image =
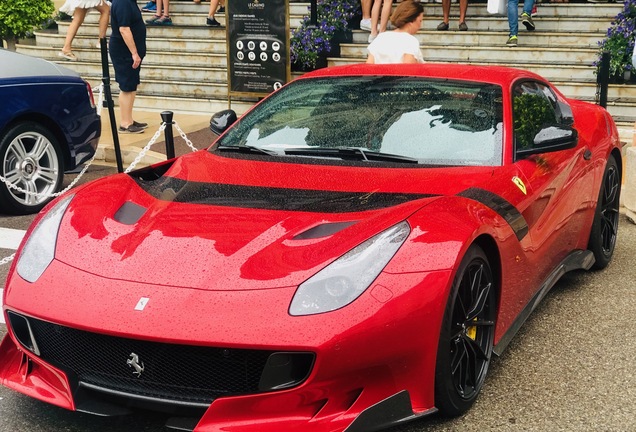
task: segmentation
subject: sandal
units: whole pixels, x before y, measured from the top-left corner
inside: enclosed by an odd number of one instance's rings
[[[58,56],[66,59],[70,61],[77,61],[78,59],[76,55],[71,51],[67,52],[62,51],[58,53]]]

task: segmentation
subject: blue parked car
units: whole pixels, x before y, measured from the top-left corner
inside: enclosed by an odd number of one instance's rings
[[[73,170],[94,155],[101,133],[100,117],[96,113],[95,103],[90,85],[74,71],[44,60],[0,49],[0,128],[0,208],[0,214],[26,214],[38,212],[50,199],[51,194],[61,190],[64,172]]]

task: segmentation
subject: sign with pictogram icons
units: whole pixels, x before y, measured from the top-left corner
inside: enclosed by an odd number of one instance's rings
[[[228,84],[229,96],[264,96],[278,89],[290,79],[289,54],[289,0],[227,0],[227,22]]]

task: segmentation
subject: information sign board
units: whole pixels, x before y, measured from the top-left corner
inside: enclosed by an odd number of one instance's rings
[[[289,57],[289,0],[227,0],[227,39],[229,96],[264,96],[279,88],[288,81],[290,76]]]

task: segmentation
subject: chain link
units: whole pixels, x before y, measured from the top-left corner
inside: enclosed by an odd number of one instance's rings
[[[104,101],[104,84],[102,83],[97,87],[92,89],[92,90],[94,94],[97,89],[99,92],[98,102],[96,106],[96,111],[99,116],[101,116],[101,111],[103,107]]]
[[[176,121],[173,121],[174,125],[181,137],[185,142],[192,150],[193,151],[198,151],[198,150],[189,139],[186,135],[181,129]]]
[[[166,128],[167,124],[163,122],[147,144],[140,152],[130,165],[124,172],[127,173],[131,172],[145,156],[149,150],[156,142]],[[76,185],[94,161],[97,153],[95,153],[88,163],[86,163],[82,170],[72,182],[62,191],[47,195],[47,197],[56,197],[65,193]],[[25,190],[20,187],[10,183],[7,179],[0,175],[0,182],[5,184],[8,188],[30,196],[41,196],[42,194],[35,192]],[[188,138],[178,125],[176,122],[172,122],[181,136],[189,147],[194,151],[198,150]]]
[[[2,259],[0,259],[0,266],[4,265],[13,261],[13,260],[15,256],[15,252],[14,254],[9,256]]]
[[[148,151],[152,145],[154,145],[157,140],[166,127],[166,123],[163,122],[148,143],[140,152],[130,165],[124,172],[128,173],[133,170],[136,166],[145,156]]]

